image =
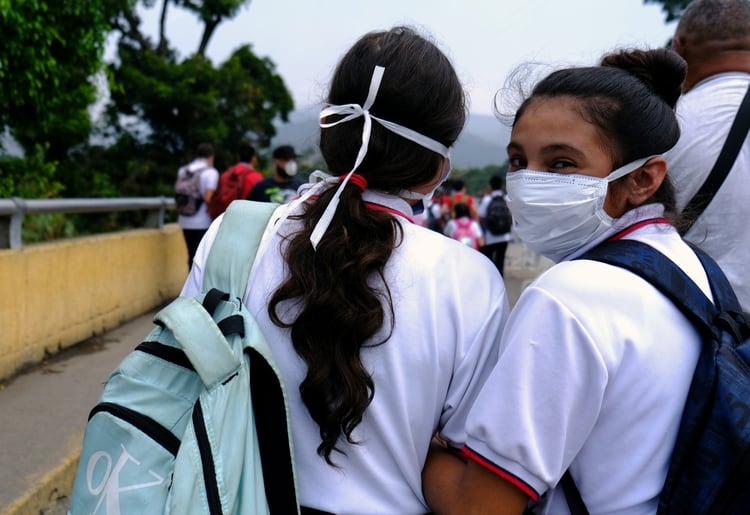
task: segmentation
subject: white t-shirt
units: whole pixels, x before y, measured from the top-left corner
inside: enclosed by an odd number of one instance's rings
[[[716,75],[702,81],[680,98],[677,104],[677,114],[681,130],[681,138],[675,147],[665,154],[669,168],[668,172],[675,186],[678,208],[682,209],[703,184],[714,164],[725,141],[742,99],[750,84],[750,73],[731,72]],[[710,204],[684,237],[699,246],[716,260],[729,279],[744,309],[750,312],[750,275],[747,268],[747,260],[750,253],[750,140],[747,136],[728,176]]]
[[[267,300],[287,272],[279,250],[280,234],[268,236],[255,263],[244,301],[270,345],[283,376],[289,401],[300,502],[304,506],[341,514],[422,514],[429,511],[423,500],[420,475],[432,435],[438,429],[443,437],[460,447],[465,440],[465,417],[478,389],[496,360],[500,332],[508,314],[508,302],[503,282],[491,263],[483,255],[437,233],[396,216],[403,221],[403,241],[394,250],[384,272],[392,297],[395,320],[391,336],[384,344],[361,350],[363,361],[375,384],[374,398],[352,435],[361,445],[338,444],[347,454],[333,453],[332,458],[341,468],[332,468],[315,452],[320,443],[319,430],[302,402],[298,388],[306,373],[306,366],[291,346],[290,331],[273,325],[267,313]],[[217,218],[200,245],[189,277],[183,290],[183,295],[195,295],[201,288],[203,265],[221,219]],[[363,193],[366,200],[404,213],[410,211],[408,204],[400,199],[367,190]],[[297,227],[298,221],[286,219],[279,232],[285,234]],[[289,209],[298,209],[293,202]],[[385,337],[383,332],[375,340]]]
[[[204,198],[207,190],[216,190],[219,178],[219,172],[213,167],[208,165],[205,159],[200,158],[194,160],[186,166],[191,170],[198,170],[203,169],[200,178],[200,189],[201,193]],[[203,201],[195,215],[190,216],[178,215],[178,223],[182,229],[207,229],[213,220],[207,210],[206,202]]]
[[[562,488],[556,485],[568,467],[591,514],[643,515],[656,513],[657,497],[663,485],[683,408],[701,346],[697,332],[674,304],[644,280],[619,267],[588,260],[563,261],[547,270],[523,291],[504,329],[498,362],[477,399],[467,421],[467,454],[485,459],[485,466],[517,485],[533,499],[545,493],[536,512],[552,514],[569,513]],[[651,244],[675,262],[710,296],[707,279],[699,260],[670,225],[646,225],[625,236]],[[636,221],[652,218],[653,206],[626,214],[628,225],[617,220],[609,236]]]
[[[478,209],[478,215],[480,219],[486,218],[487,209],[492,198],[499,195],[504,196],[504,192],[500,190],[496,190],[484,196],[480,202]],[[509,242],[513,240],[513,234],[510,232],[504,234],[496,235],[488,230],[486,230],[484,236],[486,245],[503,242]]]

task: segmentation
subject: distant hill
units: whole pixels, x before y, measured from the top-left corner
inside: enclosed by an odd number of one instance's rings
[[[510,129],[502,124],[492,115],[470,114],[467,124],[452,150],[451,156],[453,167],[457,169],[482,168],[489,165],[502,165],[506,160],[505,148],[509,140]],[[319,131],[318,122],[318,107],[311,106],[293,111],[290,115],[288,123],[276,123],[277,134],[272,141],[272,146],[284,144],[292,144],[299,154],[318,154],[317,144]]]

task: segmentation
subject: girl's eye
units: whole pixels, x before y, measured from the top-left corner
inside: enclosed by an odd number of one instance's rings
[[[513,171],[524,168],[526,165],[526,161],[520,157],[516,156],[510,156],[509,159],[509,167],[511,171]]]
[[[562,159],[558,159],[553,162],[551,166],[552,169],[557,170],[569,168],[574,168],[576,167],[575,163],[572,162],[568,160]]]

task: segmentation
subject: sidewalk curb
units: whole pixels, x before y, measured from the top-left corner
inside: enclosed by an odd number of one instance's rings
[[[46,510],[53,509],[61,498],[70,496],[72,490],[78,463],[81,453],[80,446],[68,454],[56,468],[45,474],[37,481],[18,499],[6,508],[0,515],[18,515],[45,514]]]

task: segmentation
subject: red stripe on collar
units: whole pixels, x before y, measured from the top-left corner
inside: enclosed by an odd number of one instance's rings
[[[401,217],[405,219],[411,223],[415,223],[413,219],[404,213],[398,210],[385,206],[371,202],[365,202],[368,208],[373,210],[387,212]]]
[[[627,235],[643,227],[648,225],[659,224],[670,224],[669,220],[663,217],[659,217],[640,221],[628,227],[617,233],[608,239],[608,241],[612,241],[622,239]]]

